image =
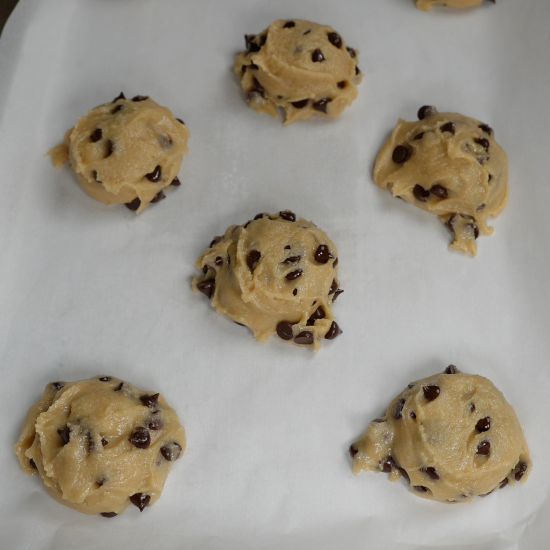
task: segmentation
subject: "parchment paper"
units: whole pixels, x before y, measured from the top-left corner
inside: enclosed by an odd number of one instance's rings
[[[475,9],[418,11],[411,0],[201,0],[21,0],[0,39],[0,354],[1,384],[0,461],[3,475],[0,508],[1,548],[20,549],[314,549],[358,548],[507,550],[548,548],[550,491],[546,456],[550,453],[548,359],[550,195],[548,149],[550,69],[550,3],[546,0],[498,0]],[[140,514],[136,507],[113,519],[85,516],[53,502],[37,480],[21,473],[13,449],[26,411],[49,381],[80,379],[108,372],[163,394],[176,409],[188,435],[188,451],[174,466],[160,501]],[[444,505],[414,497],[402,483],[392,484],[383,473],[353,476],[347,448],[408,382],[442,370],[449,364],[490,378],[517,410],[535,465],[528,482],[465,505]],[[205,297],[190,290],[194,261],[214,236],[262,211],[273,212],[288,208],[321,226],[338,245],[343,293],[334,308],[344,334],[317,353],[287,345],[275,337],[264,345],[256,343],[249,331],[216,314]],[[449,234],[437,219],[380,191],[370,179],[376,153],[399,117],[412,121],[424,103],[489,122],[509,157],[510,200],[491,237],[480,237],[476,259],[448,250]],[[106,207],[85,195],[68,167],[56,171],[44,155],[87,110],[120,94],[149,95],[185,120],[192,134],[179,176],[182,186],[138,216],[121,206]],[[244,47],[244,33],[258,33],[276,18],[301,18],[332,25],[360,54],[360,67],[365,75],[357,100],[336,120],[315,119],[283,127],[281,122],[248,109],[232,69],[233,56]]]

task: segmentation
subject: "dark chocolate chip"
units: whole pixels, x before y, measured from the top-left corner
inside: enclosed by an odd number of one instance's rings
[[[429,490],[427,487],[418,485],[415,485],[413,486],[415,490],[422,493],[426,493],[430,491]]]
[[[141,200],[137,197],[135,199],[128,203],[125,203],[125,206],[132,211],[137,211],[141,204]]]
[[[288,264],[292,263],[297,262],[301,259],[301,256],[299,255],[295,256],[291,256],[287,258],[283,261],[284,264]]]
[[[287,341],[293,339],[293,333],[292,324],[287,321],[282,321],[278,323],[276,329],[277,333],[280,338]]]
[[[298,268],[298,269],[287,274],[285,277],[289,281],[297,279],[297,278],[301,277],[303,272],[301,268]]]
[[[149,495],[145,495],[141,493],[137,493],[131,496],[130,495],[130,500],[135,506],[139,508],[140,512],[142,512],[145,507],[148,506],[151,497]]]
[[[123,382],[119,382],[121,383],[112,391],[121,391],[123,387],[124,383]]]
[[[440,389],[438,385],[428,385],[423,387],[423,392],[424,396],[427,401],[432,401],[438,397],[440,393]]]
[[[329,290],[328,296],[329,295],[334,294],[338,288],[338,284],[337,284],[336,280],[333,280],[333,281]]]
[[[389,473],[391,473],[392,470],[395,465],[395,462],[391,456],[388,456],[378,462],[381,468],[382,472]]]
[[[263,213],[258,213],[254,218],[254,220],[262,219],[265,215],[268,219],[272,219],[270,215],[269,217],[269,214]]]
[[[473,412],[476,408],[474,404],[472,403],[470,403],[469,406],[470,411]]]
[[[114,146],[112,141],[111,140],[107,140],[106,145],[106,154],[105,158],[108,158],[112,154],[114,150]]]
[[[156,182],[160,180],[161,174],[161,169],[160,165],[157,165],[153,171],[147,174],[146,175],[145,177],[152,182]]]
[[[295,22],[293,21],[287,21],[283,26],[283,28],[291,28],[295,27]]]
[[[152,203],[156,203],[166,198],[166,196],[162,190],[158,192],[150,202]]]
[[[431,467],[424,467],[426,468],[421,468],[420,471],[424,473],[430,477],[431,479],[436,481],[439,480],[439,476],[435,468]]]
[[[527,463],[520,461],[516,466],[514,469],[514,476],[516,481],[520,481],[527,470]]]
[[[457,215],[458,214],[451,214],[445,223],[449,230],[454,233],[454,223],[456,219]]]
[[[328,261],[334,257],[331,253],[330,250],[326,244],[322,244],[318,246],[314,256],[315,261],[322,264],[326,264]]]
[[[392,154],[392,161],[397,164],[402,164],[410,158],[411,152],[408,148],[402,145],[398,145],[394,150]]]
[[[300,109],[305,108],[309,101],[309,99],[305,99],[303,100],[298,101],[294,102],[291,102],[291,105],[295,108]]]
[[[172,182],[171,181],[171,185],[176,187],[181,185],[181,183],[177,176],[176,176]]]
[[[342,40],[340,36],[335,32],[330,32],[332,33],[328,33],[328,39],[331,44],[338,48],[342,48]]]
[[[477,225],[472,223],[469,223],[465,225],[473,231],[474,235],[474,239],[477,239],[479,236],[479,229]]]
[[[436,184],[431,187],[430,192],[436,196],[440,198],[445,199],[448,197],[448,190],[443,185],[439,184]]]
[[[168,461],[174,461],[178,459],[181,453],[182,447],[178,443],[172,442],[171,444],[161,447],[160,451],[163,457]]]
[[[104,438],[101,439],[102,446],[106,446],[108,443],[108,441]]]
[[[409,413],[411,418],[414,419],[416,419],[416,415],[414,411],[410,411],[410,413]]]
[[[149,408],[154,408],[158,407],[158,403],[159,393],[155,393],[157,394],[145,394],[141,396],[140,397],[140,401],[141,401],[143,405],[147,406]]]
[[[455,374],[457,373],[457,369],[454,365],[450,364],[445,370],[444,373],[447,374]]]
[[[356,66],[355,69],[355,74],[358,75],[361,73],[361,72],[358,66]]]
[[[185,125],[184,121],[182,119],[178,118],[176,118],[177,121],[184,125]]]
[[[358,450],[357,449],[352,446],[354,445],[350,445],[349,449],[349,453],[353,459],[358,452]]]
[[[90,138],[92,142],[96,142],[102,139],[102,130],[99,128],[98,128],[91,134]]]
[[[508,478],[504,478],[501,482],[499,486],[500,489],[504,488],[509,482]]]
[[[334,339],[341,334],[342,334],[342,331],[339,326],[334,320],[331,325],[331,326],[327,332],[324,337],[328,340],[332,340]]]
[[[252,272],[253,272],[255,268],[261,257],[261,253],[257,250],[253,250],[248,253],[246,261],[249,268]]]
[[[211,279],[212,280],[206,280],[198,283],[197,285],[197,289],[204,294],[209,298],[211,298],[214,292],[215,288],[215,280]]]
[[[325,318],[326,315],[324,310],[322,306],[319,306],[313,313],[310,317],[307,322],[307,326],[314,326],[314,324],[316,320]]]
[[[256,35],[245,35],[245,42],[247,49],[247,55],[251,53],[254,53],[260,50],[260,46],[254,42]]]
[[[52,384],[51,384],[53,388],[54,389],[58,391],[59,390],[61,389],[66,385],[62,382],[52,382]]]
[[[144,427],[137,427],[131,434],[129,440],[134,446],[141,449],[145,449],[149,447],[150,443],[150,435],[148,430]]]
[[[148,96],[137,95],[132,98],[133,103],[134,102],[138,102],[143,101],[149,98],[148,97]]]
[[[422,106],[418,111],[417,115],[419,120],[422,120],[436,113],[436,109],[435,107],[426,105],[427,106]]]
[[[485,203],[482,204],[476,208],[476,210],[480,210],[484,208],[485,208],[486,204],[485,206]]]
[[[430,194],[429,190],[425,189],[420,185],[418,184],[417,183],[413,189],[413,194],[418,201],[422,202],[426,202]]]
[[[405,469],[401,467],[396,465],[397,470],[398,470],[409,484],[410,484],[410,477]]]
[[[341,294],[345,291],[342,289],[338,289],[334,294],[332,302],[334,303],[340,294]]]
[[[113,512],[104,512],[100,514],[100,515],[107,518],[112,518],[118,515],[117,513]]]
[[[290,250],[291,248],[291,246],[290,245],[286,245],[284,249],[286,250]]]
[[[298,291],[296,287],[293,291],[293,295],[296,296]]]
[[[446,123],[440,127],[440,131],[443,132],[448,132],[452,134],[456,133],[455,132],[455,127],[453,123],[452,122],[448,122]]]
[[[337,257],[333,263],[333,268],[335,268],[338,264],[338,259]]]
[[[106,480],[107,479],[102,478],[97,481],[96,482],[99,487],[103,486],[105,484]]]
[[[418,134],[412,139],[414,140],[418,140],[422,139],[422,138],[424,134],[424,132],[422,132]]]
[[[126,99],[122,91],[119,95],[120,96],[115,97],[113,101],[111,102],[114,103],[120,99]]]
[[[486,417],[479,420],[476,425],[476,430],[479,432],[485,432],[489,430],[490,428],[490,417]]]
[[[320,112],[327,113],[327,109],[328,103],[329,103],[333,100],[330,98],[325,98],[313,103],[313,105],[312,105],[314,109]]]
[[[223,260],[222,257],[218,256],[217,256],[214,261],[214,264],[217,266],[219,266],[223,264]]]
[[[338,88],[343,89],[346,87],[347,83],[346,81],[340,81],[342,82],[338,82],[337,85]]]
[[[405,403],[405,399],[401,398],[395,402],[393,409],[393,415],[396,420],[401,419],[402,417],[402,411]]]
[[[485,456],[488,456],[490,452],[490,442],[485,440],[480,443],[477,448],[477,454]]]
[[[478,139],[474,139],[474,142],[482,146],[487,153],[489,151],[490,143],[486,138],[480,138]]]
[[[204,274],[206,275],[208,271],[209,268],[208,265],[205,264],[202,269],[203,273]]]
[[[164,421],[160,418],[156,417],[156,418],[149,419],[146,423],[147,428],[155,431],[161,429],[164,425]],[[154,414],[161,411],[154,411],[153,414]]]
[[[113,109],[112,114],[115,114],[123,108],[123,104],[120,104],[118,105]]]
[[[354,49],[350,47],[346,47],[347,50],[351,57],[354,58],[356,57],[356,53]]]
[[[493,130],[489,125],[485,124],[482,124],[478,126],[483,131],[489,135],[492,135],[493,131]]]
[[[311,331],[301,331],[294,339],[294,340],[297,344],[308,345],[313,344],[314,340],[314,339],[313,335]]]
[[[211,248],[217,244],[221,241],[222,237],[218,236],[216,236],[211,242],[209,246],[209,248]]]
[[[29,464],[31,468],[36,469],[37,469],[37,468],[36,464],[32,458],[29,460]]]
[[[66,424],[66,426],[62,428],[57,430],[57,432],[60,436],[64,445],[66,445],[70,440],[70,429]]]

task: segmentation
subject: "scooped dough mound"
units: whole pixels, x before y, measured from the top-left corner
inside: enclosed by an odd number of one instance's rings
[[[488,226],[486,220],[488,216],[497,217],[506,205],[508,197],[508,174],[506,154],[495,140],[492,128],[474,119],[455,113],[438,113],[434,107],[424,106],[418,112],[419,122],[407,122],[401,119],[379,152],[374,169],[374,181],[380,188],[390,189],[394,197],[399,197],[431,213],[438,215],[454,235],[454,241],[450,244],[451,248],[476,255],[477,249],[475,241],[480,234],[492,234],[493,228]]]
[[[159,498],[172,463],[183,454],[186,442],[184,431],[175,412],[157,392],[140,390],[131,384],[113,377],[100,375],[89,379],[69,383],[57,382],[48,384],[41,399],[28,411],[20,437],[14,448],[21,467],[28,475],[38,475],[48,493],[59,502],[80,512],[111,517],[121,513],[132,503],[142,511]]]
[[[261,33],[257,35],[245,35],[246,50],[237,56],[234,65],[234,71],[242,79],[241,83],[250,107],[260,113],[264,112],[278,118],[277,107],[282,107],[286,113],[285,124],[314,115],[332,118],[338,116],[346,106],[351,104],[357,95],[356,85],[360,83],[362,75],[357,65],[358,51],[347,47],[342,37],[330,27],[303,20],[277,20]]]
[[[420,9],[424,11],[430,11],[433,6],[441,5],[446,6],[457,8],[463,8],[477,6],[481,5],[484,0],[416,0],[416,6]],[[495,3],[495,0],[488,0],[494,3]]]
[[[243,225],[230,226],[223,237],[216,237],[195,263],[195,267],[202,270],[202,277],[193,279],[193,291],[200,291],[210,298],[218,313],[228,316],[237,323],[249,327],[258,341],[265,342],[271,334],[277,333],[280,338],[294,344],[313,347],[316,352],[319,348],[321,339],[334,339],[342,332],[333,317],[332,303],[343,290],[339,290],[337,248],[325,233],[313,223],[300,218],[290,211],[284,211],[271,215],[263,213]]]
[[[372,421],[359,441],[350,446],[354,474],[364,470],[389,472],[391,482],[403,476],[417,496],[445,502],[469,502],[476,496],[483,496],[517,481],[525,482],[532,468],[526,441],[515,412],[492,382],[481,376],[462,373],[451,364],[444,372],[412,383],[390,403],[385,416]]]
[[[189,131],[183,122],[173,116],[169,109],[161,106],[146,96],[137,96],[127,100],[122,93],[112,102],[101,105],[89,111],[87,115],[79,118],[74,127],[66,133],[64,142],[49,151],[53,165],[59,167],[68,160],[82,187],[93,198],[108,205],[125,203],[128,208],[139,213],[149,205],[165,198],[164,188],[181,185],[177,177],[183,156],[188,151],[187,146]]]

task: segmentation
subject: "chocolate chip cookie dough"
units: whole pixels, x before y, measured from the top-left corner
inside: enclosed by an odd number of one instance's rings
[[[452,7],[459,8],[478,6],[482,4],[483,0],[416,0],[416,6],[420,9],[424,11],[430,11],[433,6],[439,5]],[[489,0],[490,2],[495,3],[495,0]]]
[[[357,65],[358,51],[346,46],[342,37],[330,27],[307,21],[294,19],[276,21],[258,35],[245,35],[246,50],[237,56],[234,65],[234,71],[239,77],[249,105],[259,113],[266,113],[278,118],[277,106],[285,110],[285,125],[299,119],[305,119],[315,115],[332,118],[338,116],[346,106],[351,104],[357,95],[356,85],[361,82],[362,75]]]
[[[337,248],[325,233],[314,224],[296,216],[292,211],[282,211],[277,214],[260,214],[243,225],[230,226],[223,237],[216,237],[195,263],[195,267],[202,270],[202,277],[192,279],[192,288],[205,294],[220,314],[229,316],[236,323],[249,327],[258,341],[265,342],[271,334],[277,333],[280,338],[294,344],[313,347],[316,352],[319,348],[321,339],[334,339],[342,332],[333,317],[332,304],[343,290],[339,289]]]
[[[438,216],[454,235],[454,241],[450,244],[451,248],[476,255],[477,249],[475,241],[480,234],[492,235],[493,228],[488,226],[486,220],[488,216],[497,217],[506,205],[508,197],[508,179],[507,156],[495,140],[492,128],[477,120],[455,113],[438,113],[434,107],[424,106],[418,112],[419,122],[407,122],[401,119],[379,152],[374,169],[374,181],[381,188],[390,190],[394,197],[398,197]]]
[[[483,496],[517,481],[525,482],[532,468],[526,441],[515,412],[492,382],[481,376],[462,373],[451,364],[444,372],[412,383],[390,403],[385,416],[372,421],[359,441],[351,445],[350,452],[353,458],[353,470],[355,474],[363,470],[389,473],[391,482],[403,476],[415,495],[444,502],[469,502],[476,496]]]
[[[111,517],[121,513],[132,503],[141,511],[159,498],[172,463],[182,455],[186,443],[185,434],[175,412],[158,393],[140,390],[128,382],[109,376],[100,375],[89,379],[69,383],[55,382],[48,384],[41,399],[28,411],[21,434],[15,449],[21,468],[26,474],[39,476],[47,492],[59,502],[80,512]]]
[[[93,198],[108,205],[125,203],[128,208],[139,213],[149,205],[165,198],[164,189],[170,186],[180,186],[177,176],[183,156],[188,151],[187,146],[189,131],[181,119],[176,119],[168,109],[159,105],[147,96],[137,96],[127,100],[122,93],[111,102],[101,105],[89,111],[87,115],[79,118],[74,127],[67,131],[64,142],[49,151],[53,165],[59,167],[68,160],[82,187]]]

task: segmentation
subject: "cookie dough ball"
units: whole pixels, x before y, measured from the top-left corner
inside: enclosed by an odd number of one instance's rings
[[[358,51],[347,47],[342,37],[330,27],[303,20],[277,20],[261,33],[257,35],[245,35],[246,50],[237,56],[234,65],[234,71],[239,76],[249,105],[259,113],[264,112],[278,118],[277,106],[285,110],[285,125],[299,119],[305,119],[315,115],[332,118],[339,115],[346,105],[350,105],[357,96],[356,85],[360,83],[362,75],[357,65]]]
[[[476,496],[485,496],[497,489],[519,481],[525,482],[532,467],[526,442],[515,412],[492,382],[481,376],[462,373],[451,364],[444,372],[412,383],[390,403],[385,416],[372,421],[359,441],[350,446],[354,474],[364,470],[389,472],[391,482],[403,476],[417,496],[444,502],[469,502]]]
[[[494,218],[502,212],[508,200],[508,174],[506,154],[495,140],[492,128],[477,120],[455,113],[438,113],[434,107],[424,106],[418,112],[419,122],[407,122],[401,119],[379,152],[374,169],[374,181],[380,188],[390,189],[394,197],[398,197],[438,216],[454,235],[451,248],[476,255],[477,249],[475,241],[480,234],[492,234],[494,228],[488,227],[486,220],[489,215]]]
[[[110,376],[101,375],[89,379],[69,383],[55,382],[47,385],[42,397],[28,412],[15,451],[23,471],[30,475],[38,475],[48,493],[59,502],[80,512],[111,517],[121,513],[132,503],[142,511],[159,498],[172,463],[181,456],[185,448],[185,434],[176,414],[161,395],[153,391],[143,391],[129,383]]]
[[[149,205],[165,198],[164,189],[170,186],[180,186],[177,176],[183,156],[188,151],[187,146],[189,131],[183,122],[173,116],[169,109],[161,106],[147,96],[136,96],[130,100],[121,93],[113,102],[101,105],[89,111],[87,115],[79,118],[74,127],[67,132],[63,143],[48,151],[54,166],[59,167],[68,160],[82,187],[91,197],[106,204],[118,204],[125,203],[128,208],[139,213]]]
[[[416,0],[416,7],[424,11],[430,11],[433,6],[440,5],[458,8],[472,7],[481,5],[484,0]],[[495,0],[488,0],[494,3],[495,3]]]
[[[202,270],[202,277],[193,279],[193,291],[200,291],[210,298],[218,313],[229,316],[236,323],[249,327],[258,341],[265,342],[271,334],[277,333],[280,338],[294,344],[313,347],[316,352],[319,348],[321,339],[334,339],[342,332],[333,317],[332,304],[343,290],[339,289],[337,248],[325,233],[313,223],[300,218],[290,211],[284,211],[271,215],[263,213],[243,225],[230,226],[223,237],[216,237],[195,263],[195,267]]]

